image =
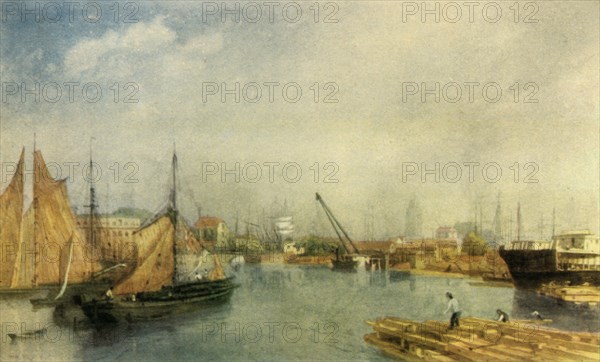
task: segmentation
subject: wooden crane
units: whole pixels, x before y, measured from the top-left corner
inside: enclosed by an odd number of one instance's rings
[[[335,259],[332,259],[333,269],[336,270],[354,270],[358,263],[353,257],[358,254],[358,250],[353,242],[331,211],[329,207],[318,193],[316,193],[316,200],[320,203],[324,210],[326,215],[338,237],[342,248],[343,248],[344,253],[340,255],[340,248],[336,248],[336,255]]]

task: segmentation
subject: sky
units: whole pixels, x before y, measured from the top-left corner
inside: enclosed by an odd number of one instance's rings
[[[93,159],[102,173],[95,182],[101,211],[110,211],[128,205],[157,211],[168,197],[172,154],[175,148],[179,160],[180,203],[183,214],[193,221],[201,207],[202,214],[222,217],[232,226],[237,214],[243,222],[284,214],[284,202],[294,218],[298,234],[332,233],[313,195],[319,192],[354,239],[387,238],[404,234],[406,206],[413,197],[422,206],[424,236],[431,236],[436,227],[474,219],[480,204],[485,228],[491,228],[497,201],[501,200],[505,224],[515,220],[517,204],[521,204],[526,238],[549,237],[555,207],[557,229],[599,229],[599,35],[600,3],[592,1],[557,1],[532,3],[478,2],[472,11],[460,3],[428,2],[424,10],[421,2],[361,1],[329,2],[269,2],[133,1],[79,1],[72,9],[61,2],[2,2],[0,25],[0,71],[2,98],[0,105],[0,156],[3,190],[23,146],[30,170],[33,141],[59,177],[72,176],[67,184],[73,205],[83,212],[88,188],[82,173],[93,148]],[[368,235],[364,222],[374,219],[374,235]]]

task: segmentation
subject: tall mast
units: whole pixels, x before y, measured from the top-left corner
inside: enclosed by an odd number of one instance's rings
[[[173,211],[177,211],[177,193],[176,195],[177,181],[176,171],[177,165],[177,157],[175,153],[173,154],[172,163],[172,180],[171,201],[171,206]]]
[[[176,174],[177,166],[177,158],[174,145],[174,151],[172,161],[172,187],[170,195],[171,197],[169,211],[174,228],[173,243],[174,269],[172,282],[175,284],[177,280],[177,221],[178,217],[177,202],[177,178]]]
[[[90,143],[90,149],[89,174],[88,174],[90,186],[90,190],[89,205],[85,205],[90,208],[89,219],[89,241],[93,248],[97,247],[96,246],[95,230],[94,226],[95,222],[95,216],[97,209],[95,190],[95,185],[93,171],[93,165],[92,142],[95,138],[91,136]]]
[[[33,227],[34,253],[33,266],[33,278],[32,282],[33,286],[37,286],[37,238],[36,240],[37,232],[37,208],[38,200],[37,196],[35,192],[35,183],[39,181],[36,179],[35,164],[36,140],[36,133],[34,133],[33,146],[33,153],[34,173],[32,189],[33,189],[33,205],[32,203],[33,211],[33,215],[34,220]]]
[[[517,216],[517,241],[520,241],[521,232],[522,222],[521,215],[521,211],[520,202],[518,203]]]

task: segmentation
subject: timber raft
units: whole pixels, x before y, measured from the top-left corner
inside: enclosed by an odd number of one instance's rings
[[[600,302],[600,288],[589,286],[562,286],[549,284],[551,285],[544,285],[538,290],[538,294],[548,296],[558,300],[559,301],[572,303],[578,305],[589,307],[596,307]]]
[[[378,348],[387,355],[403,360],[410,361],[426,360],[431,361],[558,361],[598,361],[600,356],[600,335],[596,333],[568,332],[545,327],[536,321],[519,321],[504,323],[470,317],[460,319],[461,326],[449,331],[447,322],[437,321],[418,322],[394,317],[386,317],[373,321],[367,321],[373,328],[374,332],[363,336],[366,342]]]

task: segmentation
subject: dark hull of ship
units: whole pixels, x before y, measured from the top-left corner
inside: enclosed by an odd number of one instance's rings
[[[572,285],[580,285],[586,283],[596,286],[600,286],[600,272],[592,270],[572,270],[564,271],[558,269],[557,263],[556,250],[510,250],[500,249],[499,254],[507,265],[513,280],[517,286],[525,288],[536,288],[542,285],[552,282],[560,284],[568,282]]]
[[[165,318],[172,315],[195,311],[199,306],[220,304],[228,301],[237,285],[233,281],[231,277],[222,280],[193,282],[162,288],[161,291],[137,293],[134,301],[130,299],[96,300],[86,301],[82,296],[81,307],[84,313],[95,324],[146,321]]]
[[[4,299],[23,298],[29,298],[34,297],[45,294],[47,290],[40,288],[0,288],[0,298]]]
[[[356,266],[358,265],[358,261],[356,261],[352,259],[331,259],[332,264],[333,266],[332,270],[339,271],[356,271]]]
[[[54,298],[59,292],[61,288],[61,285],[42,285],[30,288],[0,288],[0,296],[5,297],[17,297],[21,298],[26,297],[35,297],[45,295],[47,295],[47,298],[38,298],[30,299],[37,301],[32,304],[39,304],[38,301],[40,301]],[[103,293],[107,290],[110,285],[110,282],[94,282],[92,283],[88,283],[68,285],[67,289],[64,294],[64,296],[69,296],[78,295],[83,293],[90,294],[94,292]]]
[[[72,284],[68,285],[64,293],[59,299],[55,300],[56,296],[60,293],[61,286],[55,285],[42,286],[40,288],[48,291],[46,298],[36,298],[30,299],[30,303],[36,308],[54,307],[60,304],[66,303],[70,303],[74,297],[84,294],[87,295],[103,295],[112,284],[108,281],[96,281],[77,284]]]

